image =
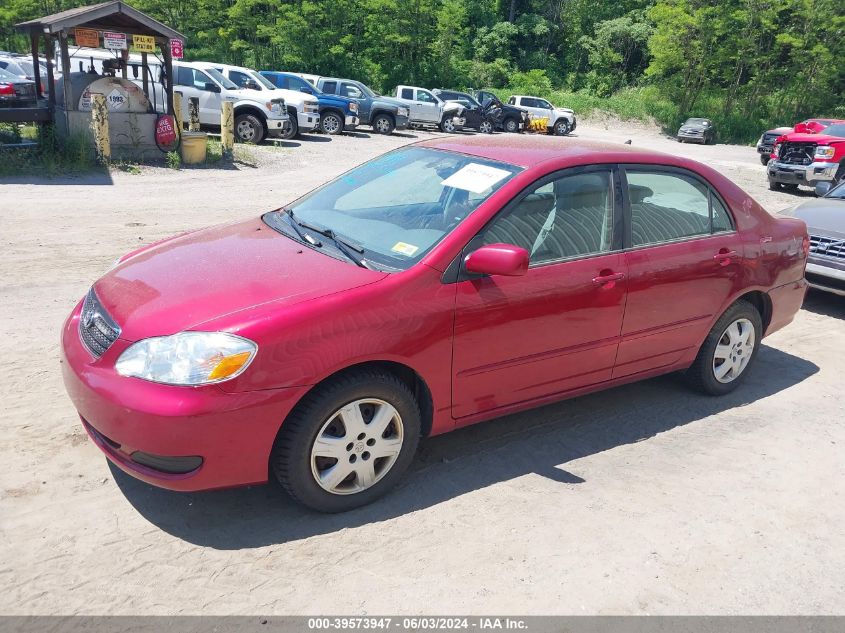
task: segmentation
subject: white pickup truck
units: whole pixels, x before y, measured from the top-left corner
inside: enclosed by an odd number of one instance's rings
[[[233,102],[236,139],[242,142],[260,143],[266,136],[284,137],[289,132],[291,125],[285,100],[279,96],[256,90],[242,89],[225,77],[213,65],[201,62],[173,62],[174,91],[182,93],[182,118],[187,121],[189,117],[189,97],[199,98],[199,113],[200,125],[219,128],[222,104],[224,100]]]
[[[548,119],[548,133],[556,135],[567,135],[575,129],[577,124],[575,114],[571,109],[557,108],[544,99],[531,96],[514,95],[509,97],[508,104],[522,108],[528,111],[532,119],[544,118]]]
[[[417,87],[400,85],[396,87],[395,98],[400,101],[409,105],[409,124],[420,126],[437,126],[441,131],[449,133],[461,130],[465,124],[464,106],[456,102],[445,102],[427,89]]]

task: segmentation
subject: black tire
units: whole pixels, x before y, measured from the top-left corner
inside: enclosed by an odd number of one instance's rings
[[[840,165],[834,177],[834,182],[833,180],[832,186],[836,186],[837,184],[845,182],[845,160]]]
[[[553,127],[554,135],[559,136],[563,136],[568,135],[570,131],[570,127],[569,122],[565,119],[560,119],[556,121]]]
[[[439,127],[440,131],[446,133],[454,133],[457,131],[454,124],[453,120],[454,116],[450,116],[447,112],[443,117],[438,127]]]
[[[688,383],[694,388],[706,394],[713,395],[724,395],[734,390],[747,376],[752,366],[757,354],[763,333],[762,318],[756,307],[747,301],[739,300],[729,307],[712,328],[702,345],[694,362],[685,374]],[[714,356],[716,352],[716,347],[726,334],[727,328],[740,319],[746,319],[752,323],[754,330],[754,344],[747,363],[737,376],[729,382],[721,382],[716,378],[714,366]]]
[[[677,140],[679,143],[683,143],[685,141],[681,138],[677,138]]]
[[[303,399],[285,421],[276,440],[271,457],[271,471],[290,496],[304,505],[317,511],[330,513],[346,511],[370,503],[390,490],[400,479],[412,461],[420,439],[421,423],[419,406],[410,388],[393,374],[373,369],[348,373],[316,388]],[[318,434],[328,419],[342,407],[358,399],[375,398],[391,404],[401,416],[403,435],[401,450],[392,466],[376,483],[362,491],[349,494],[335,494],[326,490],[317,482],[311,468],[311,451]]]
[[[769,155],[763,154],[761,154],[760,157],[761,164],[765,166],[767,165],[770,159]]]
[[[493,134],[495,130],[495,124],[492,120],[484,118],[479,124],[479,128],[478,129],[480,133],[489,134]]]
[[[512,133],[519,133],[519,122],[515,118],[509,117],[503,123],[503,128],[505,132]]]
[[[786,184],[782,184],[783,189],[787,191],[797,191],[798,189],[798,184],[792,183],[784,183]]]
[[[339,113],[333,110],[323,111],[321,115],[320,128],[322,132],[331,135],[337,135],[343,132],[345,123],[345,118]]]
[[[299,133],[297,114],[296,108],[289,108],[288,111],[290,124],[288,129],[279,137],[284,140],[290,140],[296,137]]]
[[[777,191],[781,190],[781,183],[771,180],[769,180],[768,188],[773,191]]]
[[[379,113],[374,118],[371,126],[374,132],[381,134],[388,135],[394,131],[395,127],[395,121],[391,115],[384,113]]]
[[[239,142],[246,143],[260,144],[266,135],[266,131],[263,123],[257,116],[250,114],[243,114],[235,117],[235,137]]]

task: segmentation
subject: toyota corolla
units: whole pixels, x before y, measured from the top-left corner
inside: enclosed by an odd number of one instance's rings
[[[546,137],[478,136],[430,140],[393,151],[354,169],[288,205],[252,219],[178,236],[129,253],[93,285],[65,322],[62,335],[64,382],[91,440],[122,470],[153,485],[187,491],[278,481],[295,499],[319,511],[343,511],[372,501],[393,486],[411,463],[420,439],[516,411],[670,372],[683,372],[695,388],[717,396],[735,389],[749,373],[762,338],[790,323],[803,301],[809,240],[803,220],[772,217],[727,178],[697,162],[625,146]]]

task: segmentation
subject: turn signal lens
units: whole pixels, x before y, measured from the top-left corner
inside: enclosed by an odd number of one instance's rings
[[[834,147],[828,146],[818,146],[815,150],[815,157],[820,158],[829,159],[834,157],[835,151]]]
[[[225,357],[220,360],[208,376],[208,381],[218,381],[229,377],[237,373],[251,358],[251,352],[244,352]]]

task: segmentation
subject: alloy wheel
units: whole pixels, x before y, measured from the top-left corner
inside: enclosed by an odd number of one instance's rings
[[[238,138],[243,142],[252,142],[256,137],[257,133],[253,125],[248,121],[245,120],[238,123],[236,130]]]
[[[754,326],[749,319],[741,318],[733,322],[725,329],[716,346],[713,359],[713,372],[717,381],[724,384],[732,382],[741,375],[746,368],[753,354],[755,345],[755,331]]]
[[[390,128],[390,124],[387,119],[382,117],[376,121],[376,130],[380,133],[385,134],[389,132]]]
[[[322,120],[323,124],[322,126],[324,131],[328,134],[337,134],[340,130],[341,124],[337,116],[331,114],[325,115]]]
[[[404,441],[404,428],[400,414],[394,406],[383,400],[371,398],[357,400],[340,408],[327,419],[318,432],[312,446],[310,459],[312,475],[319,486],[328,492],[339,495],[355,494],[371,488],[389,472],[398,459]]]
[[[493,132],[493,126],[492,122],[485,120],[480,123],[479,127],[479,131],[482,133],[489,134]]]

